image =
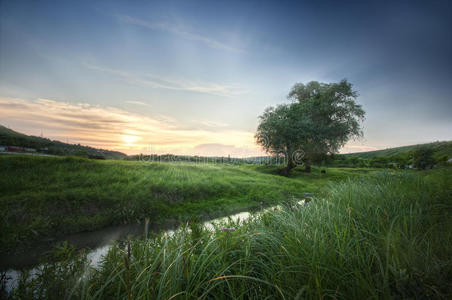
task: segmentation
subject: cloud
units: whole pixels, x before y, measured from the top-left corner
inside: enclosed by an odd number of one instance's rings
[[[128,81],[129,83],[141,86],[148,86],[152,88],[160,88],[164,89],[197,92],[226,97],[231,97],[241,95],[248,92],[244,89],[236,86],[214,83],[198,82],[168,79],[147,74],[145,75],[138,75],[122,70],[103,67],[87,63],[84,63],[85,67],[97,71],[116,75]]]
[[[343,153],[353,153],[370,151],[379,150],[377,147],[361,145],[347,145],[343,147],[340,152]]]
[[[165,31],[179,36],[185,39],[195,41],[201,42],[209,47],[216,49],[238,53],[241,53],[245,51],[238,48],[232,47],[226,44],[211,38],[187,31],[186,29],[171,24],[165,23],[156,23],[150,22],[140,19],[125,15],[118,15],[117,17],[121,22],[125,23],[139,26],[153,30]]]
[[[155,119],[141,114],[133,113],[117,108],[100,106],[83,103],[71,103],[46,99],[39,99],[32,101],[14,98],[0,98],[0,115],[3,125],[16,125],[12,128],[27,134],[38,135],[43,129],[44,136],[53,139],[97,147],[122,151],[130,154],[139,153],[146,149],[152,153],[170,153],[188,155],[200,155],[208,152],[212,155],[219,155],[214,151],[215,147],[225,155],[226,153],[247,156],[262,152],[255,144],[252,132],[226,130],[215,132],[197,129],[189,129],[164,119]],[[200,145],[217,145],[209,148]],[[225,148],[218,145],[231,145]]]
[[[259,149],[247,147],[238,147],[234,145],[230,145],[218,143],[208,143],[206,144],[201,144],[194,147],[194,152],[201,156],[223,156],[225,157],[229,155],[232,157],[248,157],[259,156],[266,155]]]
[[[150,106],[149,104],[139,101],[125,101],[126,103],[131,104],[145,106]]]
[[[205,120],[207,121],[201,121],[193,120],[194,123],[200,124],[206,127],[212,127],[216,128],[227,127],[230,125],[228,124],[220,122],[212,121]]]

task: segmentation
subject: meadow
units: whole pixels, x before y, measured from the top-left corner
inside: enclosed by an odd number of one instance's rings
[[[146,239],[129,240],[115,245],[104,258],[99,267],[93,268],[87,265],[86,255],[78,253],[66,245],[57,249],[55,253],[60,262],[51,261],[31,280],[26,280],[28,274],[24,273],[18,288],[9,295],[12,299],[42,298],[55,299],[196,299],[315,299],[326,298],[349,299],[447,299],[452,293],[452,247],[452,218],[452,173],[450,167],[425,171],[384,171],[333,182],[319,190],[312,200],[302,205],[290,200],[280,209],[256,215],[245,221],[231,221],[216,225],[213,231],[207,230],[196,222],[190,222],[171,235],[165,233],[154,235]],[[306,182],[297,176],[281,180],[272,188],[294,181]],[[259,167],[236,167],[242,172],[258,172]],[[261,180],[273,175],[262,174]],[[300,185],[304,189],[309,183]],[[230,172],[237,171],[231,166]]]
[[[315,194],[329,182],[338,182],[370,171],[366,169],[328,169],[327,174],[321,174],[319,169],[314,169],[313,174],[307,174],[295,169],[290,178],[278,176],[278,166],[251,165],[176,163],[160,163],[129,161],[105,161],[71,157],[47,157],[12,155],[0,155],[0,208],[0,235],[1,253],[24,252],[36,242],[48,238],[64,238],[65,235],[85,231],[92,231],[112,225],[137,223],[149,218],[151,226],[174,226],[193,218],[206,220],[240,211],[260,208],[295,199],[301,199],[306,192]]]

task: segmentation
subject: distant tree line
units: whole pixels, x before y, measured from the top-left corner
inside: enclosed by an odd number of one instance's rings
[[[310,161],[314,166],[323,167],[369,168],[383,168],[404,169],[408,168],[423,169],[428,169],[438,165],[444,165],[448,163],[449,155],[434,156],[434,151],[426,147],[420,147],[412,151],[386,156],[377,156],[370,158],[340,154],[328,154],[312,156]],[[156,162],[160,162],[165,163],[176,162],[224,164],[247,164],[270,165],[279,165],[286,166],[287,163],[285,155],[266,156],[242,158],[226,157],[220,156],[216,157],[206,156],[196,156],[165,154],[140,154],[138,155],[131,155],[124,159],[131,161]]]
[[[418,147],[418,148],[408,152],[385,156],[377,156],[370,158],[366,158],[357,156],[343,155],[333,155],[328,157],[327,159],[320,162],[321,165],[325,165],[333,167],[349,167],[358,168],[362,167],[379,168],[388,168],[403,169],[407,168],[424,169],[428,169],[438,165],[444,165],[448,163],[449,155],[434,156],[435,152],[430,147]]]
[[[281,156],[262,156],[258,157],[236,158],[229,156],[226,157],[222,156],[218,156],[214,157],[210,156],[197,156],[166,154],[140,154],[138,155],[131,155],[124,159],[126,160],[133,161],[156,162],[181,162],[204,163],[229,164],[257,164],[274,165],[285,164],[285,158]]]

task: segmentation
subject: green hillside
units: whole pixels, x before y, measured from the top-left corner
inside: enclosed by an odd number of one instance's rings
[[[452,141],[439,141],[437,142],[405,146],[385,149],[383,150],[370,151],[366,152],[344,154],[344,156],[349,157],[371,158],[378,157],[385,157],[414,152],[418,147],[424,147],[431,148],[434,152],[433,156],[436,158],[446,155],[450,158],[452,155]]]
[[[102,149],[98,149],[87,146],[83,146],[79,144],[70,144],[35,136],[31,136],[20,133],[0,125],[0,146],[14,146],[32,148],[37,150],[38,152],[43,153],[57,155],[68,155],[87,156],[91,155],[96,156],[103,157],[107,159],[123,159],[127,156],[125,154],[117,151],[111,151]]]

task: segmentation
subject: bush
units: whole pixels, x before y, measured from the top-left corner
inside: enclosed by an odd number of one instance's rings
[[[415,168],[420,169],[428,169],[433,167],[435,163],[435,161],[433,157],[433,151],[431,148],[421,147],[416,150],[413,155],[413,164]]]
[[[437,163],[444,166],[445,165],[447,165],[449,158],[449,156],[447,155],[443,155],[438,158],[436,160]]]

